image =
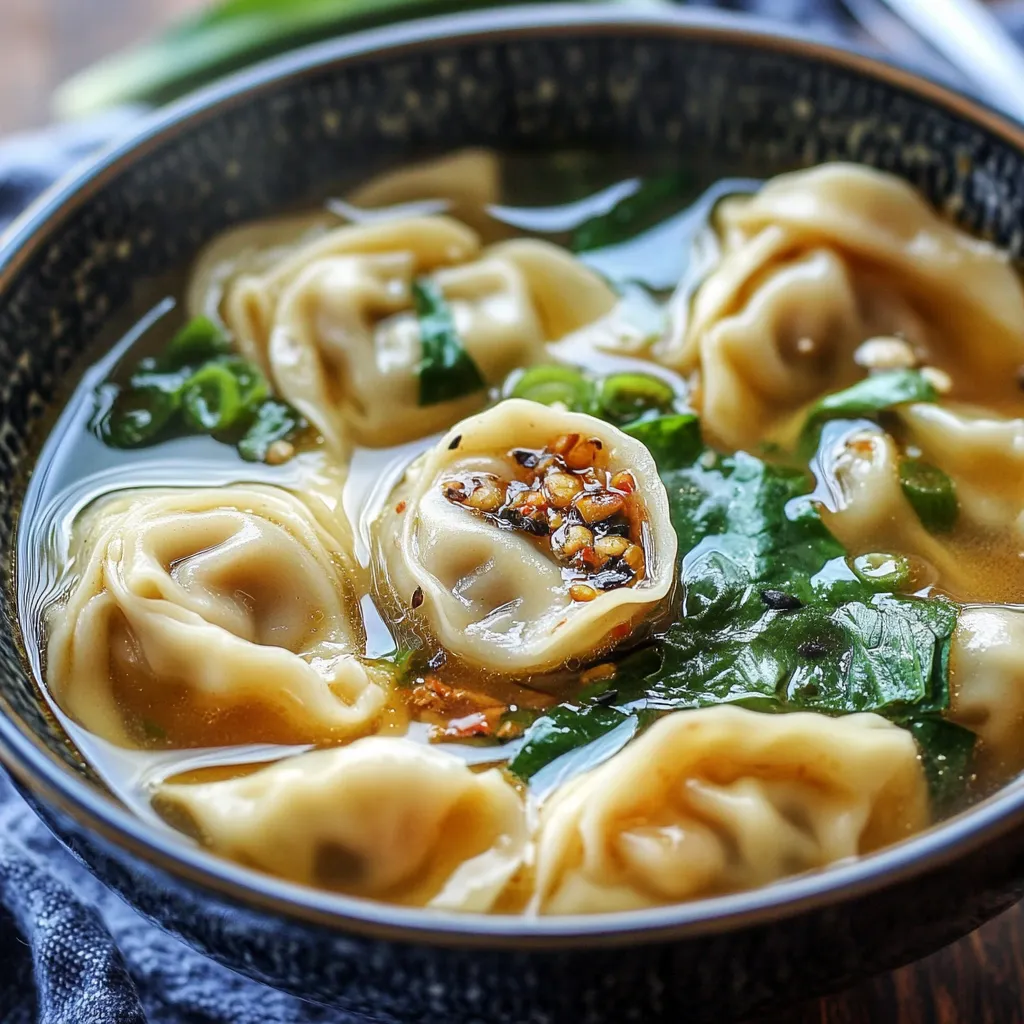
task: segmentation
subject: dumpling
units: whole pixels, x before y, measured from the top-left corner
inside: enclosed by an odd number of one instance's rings
[[[754,196],[725,199],[715,213],[723,258],[697,291],[691,308],[682,307],[662,358],[683,373],[699,372],[701,409],[705,428],[720,442],[733,448],[753,445],[820,394],[847,386],[863,374],[853,357],[861,342],[878,335],[903,337],[919,360],[947,371],[961,396],[1006,391],[1024,357],[1024,291],[1005,254],[944,222],[909,185],[897,177],[861,166],[836,163],[774,178]]]
[[[457,656],[495,672],[524,673],[557,668],[571,659],[591,659],[626,637],[666,600],[674,580],[677,540],[670,521],[666,492],[648,450],[641,443],[597,418],[512,398],[457,425],[409,470],[390,497],[376,528],[386,579],[411,624]]]
[[[288,880],[331,888],[354,895],[443,909],[484,912],[491,909],[523,861],[529,843],[525,814],[519,795],[496,768],[478,773],[451,755],[403,739],[369,737],[345,747],[299,755],[237,779],[206,783],[161,785],[154,804],[163,815],[216,852]]]
[[[241,274],[264,274],[295,251],[304,248],[344,222],[361,223],[425,213],[446,212],[478,230],[494,230],[498,223],[486,215],[486,207],[500,200],[500,165],[497,155],[491,151],[471,148],[378,175],[348,194],[344,200],[329,199],[327,208],[308,214],[270,219],[238,227],[222,234],[202,251],[189,277],[188,306],[191,316],[203,315],[218,320],[226,286]]]
[[[966,607],[961,613],[952,639],[950,652],[951,720],[974,731],[980,738],[979,763],[1000,778],[1024,770],[1024,609],[994,606]]]
[[[1021,528],[1017,521],[1021,504],[1015,497],[1014,472],[1017,457],[1013,453],[1014,421],[975,421],[977,450],[963,437],[969,422],[935,404],[906,407],[898,414],[911,428],[909,437],[924,448],[924,455],[953,477],[960,506],[958,524],[951,532],[932,534],[923,525],[901,488],[899,473],[900,452],[893,438],[876,427],[852,431],[840,439],[835,450],[823,450],[818,468],[822,521],[852,557],[874,551],[902,555],[918,560],[916,575],[920,586],[936,584],[957,601],[1014,601],[1024,588],[1024,559],[1007,556],[1008,551],[1022,551]],[[984,470],[986,457],[995,458],[997,449],[1003,450],[999,474],[980,478],[970,466],[975,458],[978,470]],[[948,447],[955,433],[962,448]]]
[[[546,914],[600,912],[633,909],[765,885],[780,878],[869,852],[903,838],[930,823],[927,786],[912,736],[878,716],[863,714],[833,719],[812,712],[772,715],[724,706],[669,714],[606,763],[566,784],[542,809],[537,843],[535,911]]]
[[[372,447],[392,445],[441,429],[484,404],[486,393],[420,406],[418,368],[422,355],[420,323],[413,310],[413,282],[425,276],[432,278],[449,306],[458,336],[488,384],[498,384],[514,369],[543,358],[546,344],[611,310],[616,298],[608,285],[563,250],[546,242],[522,239],[482,249],[477,233],[447,216],[423,216],[346,226],[330,232],[291,253],[265,273],[242,275],[228,285],[221,312],[245,354],[261,364],[281,394],[315,424],[335,451],[354,441]]]
[[[496,153],[487,149],[468,148],[439,158],[409,165],[378,175],[349,194],[344,208],[354,207],[365,212],[372,211],[374,216],[384,216],[393,209],[424,201],[435,204],[442,210],[479,230],[495,229],[496,222],[486,215],[486,207],[499,202],[501,197],[501,175],[500,162]]]
[[[51,610],[46,680],[57,701],[72,718],[104,738],[122,745],[160,741],[186,746],[255,742],[308,742],[348,738],[373,731],[386,710],[385,675],[359,661],[363,635],[351,579],[352,568],[344,524],[315,505],[271,486],[141,491],[101,502],[76,529],[72,553],[72,587],[67,602]]]
[[[955,483],[962,514],[978,527],[992,529],[1006,528],[1013,532],[1019,551],[1024,550],[1024,523],[1020,520],[1024,511],[1024,418],[1006,418],[972,406],[920,403],[903,407],[898,413],[906,435],[906,442],[920,450],[925,459],[941,468]]]

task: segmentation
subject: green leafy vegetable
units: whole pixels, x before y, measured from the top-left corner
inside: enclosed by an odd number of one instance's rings
[[[917,370],[904,369],[874,374],[844,390],[824,396],[810,410],[801,433],[799,447],[802,452],[809,454],[816,448],[821,427],[829,420],[868,417],[897,406],[913,402],[934,402],[938,395],[930,382]]]
[[[925,528],[932,532],[946,532],[954,527],[958,518],[959,506],[954,483],[940,468],[922,460],[904,457],[900,459],[898,470],[901,488]]]
[[[683,558],[681,612],[659,643],[626,656],[617,665],[615,707],[597,711],[585,703],[559,706],[527,732],[523,759],[512,766],[525,777],[575,745],[592,742],[602,728],[615,728],[615,714],[652,713],[730,703],[769,712],[813,710],[829,714],[875,711],[902,723],[929,720],[948,706],[948,651],[959,608],[947,600],[904,597],[883,586],[900,580],[901,565],[864,561],[856,573],[807,496],[811,481],[804,471],[771,464],[742,452],[727,457],[702,447],[696,417],[678,415],[629,426],[628,432],[642,440],[654,454],[667,491]],[[952,751],[961,749],[950,739],[945,743]]]
[[[415,308],[420,324],[422,353],[418,368],[419,384],[419,405],[426,406],[447,402],[483,390],[486,386],[485,379],[459,338],[451,311],[439,287],[430,279],[422,278],[413,282],[412,291]]]
[[[522,398],[550,406],[559,402],[572,411],[590,411],[594,401],[594,386],[582,373],[570,367],[558,365],[543,365],[526,370],[515,383],[510,392],[510,397]]]
[[[100,387],[97,397],[97,413],[91,426],[103,442],[115,448],[133,448],[151,445],[181,434],[209,433],[230,444],[237,441],[241,456],[248,460],[265,460],[270,446],[306,428],[301,416],[287,404],[270,399],[270,385],[255,364],[230,353],[230,342],[220,327],[204,317],[197,317],[176,333],[160,356],[141,359],[123,388],[111,383]]]
[[[527,731],[525,742],[508,768],[521,779],[529,779],[541,769],[574,749],[585,745],[608,733],[628,718],[628,714],[613,708],[596,705],[581,706],[559,705],[536,720]]]
[[[585,252],[616,244],[628,239],[664,216],[673,201],[677,202],[687,195],[693,184],[691,176],[685,172],[676,172],[644,180],[632,194],[622,199],[609,211],[583,223],[574,232],[569,245],[573,252]]]
[[[669,413],[672,409],[676,398],[674,389],[665,381],[652,375],[639,373],[621,373],[608,376],[602,380],[597,397],[600,416],[616,425],[625,425],[653,415]]]

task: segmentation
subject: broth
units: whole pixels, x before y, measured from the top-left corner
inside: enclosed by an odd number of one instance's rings
[[[694,772],[684,829],[668,821],[666,804],[629,812],[640,823],[615,856],[630,864],[619,885],[637,886],[641,906],[770,882],[734,864],[699,869],[710,872],[708,884],[644,874],[667,850],[684,850],[689,872],[705,855],[715,861],[705,836],[728,827],[722,824],[724,794],[736,795],[744,785],[778,808],[779,819],[810,814],[780,794],[807,785],[804,767],[746,739],[746,713],[723,707],[719,719],[693,709],[718,704],[801,714],[766,717],[790,759],[817,742],[811,715],[877,710],[913,731],[922,753],[911,757],[917,768],[899,762],[870,797],[889,808],[875,839],[863,838],[855,852],[867,852],[924,823],[920,792],[908,780],[923,762],[932,786],[932,807],[944,815],[959,808],[1021,767],[1000,745],[1004,730],[984,729],[992,713],[964,695],[965,678],[997,671],[976,659],[983,631],[975,615],[952,610],[987,603],[1010,608],[1024,592],[1024,555],[1015,518],[1006,511],[1021,497],[1024,470],[1018,479],[1005,466],[1016,467],[994,441],[988,459],[967,459],[982,476],[942,468],[946,441],[930,439],[928,413],[917,423],[912,405],[873,398],[825,413],[810,455],[792,441],[823,392],[841,394],[868,373],[893,374],[902,367],[865,367],[831,346],[854,317],[872,337],[877,324],[907,324],[890,353],[903,358],[911,349],[924,355],[902,369],[910,375],[925,361],[929,373],[916,396],[961,416],[948,430],[967,430],[981,405],[985,416],[1000,423],[1024,414],[1024,396],[1016,378],[1023,351],[1005,345],[975,372],[969,352],[935,341],[948,327],[932,291],[939,270],[914,266],[906,275],[909,285],[881,281],[878,269],[886,258],[880,241],[856,241],[841,268],[816,227],[765,228],[744,206],[730,228],[733,197],[755,194],[761,183],[695,174],[691,168],[619,166],[605,156],[566,154],[556,157],[503,156],[498,200],[482,205],[457,195],[450,209],[496,247],[487,287],[494,285],[510,239],[534,238],[574,251],[582,271],[614,283],[615,304],[612,312],[562,334],[542,339],[543,358],[522,359],[512,373],[490,381],[486,403],[470,396],[448,405],[424,403],[421,361],[419,420],[431,428],[395,442],[400,419],[386,408],[378,421],[375,395],[358,395],[351,414],[361,431],[382,433],[388,444],[347,443],[343,456],[332,432],[349,399],[342,392],[331,394],[330,427],[289,434],[282,459],[240,460],[237,448],[211,436],[173,436],[152,447],[112,448],[89,426],[97,422],[97,396],[113,384],[127,391],[147,359],[155,366],[174,336],[196,312],[219,319],[242,274],[256,275],[245,307],[257,337],[263,297],[282,303],[302,267],[291,277],[273,278],[293,257],[299,238],[307,248],[321,244],[348,221],[370,226],[435,215],[441,210],[436,195],[415,195],[415,202],[395,208],[398,194],[388,178],[370,190],[391,210],[368,212],[356,201],[328,200],[322,212],[266,227],[256,227],[233,242],[217,242],[192,275],[186,273],[155,283],[138,296],[137,322],[89,365],[42,448],[26,494],[16,548],[19,616],[34,677],[69,736],[111,790],[140,816],[168,828],[164,819],[180,822],[180,809],[158,815],[153,810],[153,794],[261,778],[257,769],[266,762],[287,766],[290,758],[339,745],[359,747],[372,732],[390,741],[401,737],[430,750],[443,750],[473,769],[447,818],[448,828],[466,836],[490,836],[487,816],[477,820],[472,786],[493,787],[495,777],[528,804],[528,816],[565,814],[568,801],[619,762],[628,777],[630,755],[649,736],[652,748],[679,720],[668,712],[705,716],[694,720],[709,723],[708,754],[687,771]],[[220,703],[190,682],[160,679],[136,635],[139,628],[130,610],[110,612],[106,662],[112,698],[129,741],[91,732],[63,708],[48,685],[47,618],[61,615],[68,594],[80,583],[105,511],[100,498],[155,487],[185,494],[212,487],[270,485],[295,495],[314,495],[315,512],[304,497],[299,517],[304,529],[328,513],[351,524],[350,550],[341,562],[333,553],[324,556],[352,592],[351,618],[358,611],[357,642],[351,651],[340,651],[338,635],[324,633],[327,654],[298,650],[314,670],[334,657],[381,686],[386,707],[356,726],[342,720],[313,733],[286,716],[280,703]],[[465,535],[467,563],[450,589],[452,622],[480,600],[473,594],[500,582],[515,596],[464,631],[463,656],[440,639],[437,617],[448,614],[445,603],[398,579],[418,579],[430,559],[442,576],[462,555],[457,544],[443,557],[418,548],[414,559],[394,538],[414,536],[401,518],[415,504],[416,524],[423,522],[431,487],[422,487],[408,470],[435,463],[444,468],[447,450],[468,444],[489,413],[466,418],[511,396],[530,378],[523,368],[553,360],[584,375],[554,385],[588,388],[592,404],[609,381],[636,374],[665,402],[658,415],[641,416],[628,443],[651,449],[668,491],[663,513],[653,486],[617,465],[597,475],[616,505],[629,509],[633,524],[618,532],[580,516],[562,525],[572,506],[538,506],[546,517],[541,539],[531,538],[536,558],[566,559],[559,573],[579,596],[567,600],[553,631],[515,621],[516,608],[531,600],[513,575],[499,579],[491,561],[485,564],[470,552],[473,538]],[[518,437],[450,477],[463,481],[449,505],[497,533],[510,531],[514,490],[542,495],[545,478],[509,462],[519,448],[532,450],[533,465],[552,445],[579,436],[554,427],[525,447]],[[913,672],[905,668],[909,657],[927,683],[964,705],[960,720],[980,733],[973,758],[936,770],[925,739],[946,727],[960,731],[943,742],[962,750],[966,731],[942,720],[927,695],[919,695],[920,708],[884,705],[885,685],[908,685]],[[544,864],[534,870],[519,864],[489,906],[500,913],[529,909],[545,912],[619,908],[618,898],[601,896],[593,905],[548,881]],[[555,665],[539,655],[529,668],[527,654],[534,643],[539,651],[563,624],[583,617],[582,603],[635,590],[640,611],[623,613],[619,624],[595,633],[595,643],[575,649]],[[447,284],[451,331],[476,330],[481,322],[509,332],[515,314],[509,298],[478,298],[476,279]],[[623,569],[623,552],[633,543],[655,565],[664,534],[658,535],[658,514],[667,523],[670,510],[675,531],[672,537],[673,566],[677,533],[683,578],[643,605],[647,570]],[[249,623],[262,607],[290,609],[272,577],[226,595],[207,583],[214,600],[232,600]],[[386,289],[379,296],[361,279],[353,301],[372,307],[375,331],[389,330],[399,347],[407,313],[390,311]],[[742,418],[715,411],[725,408],[721,380],[739,380],[748,397],[753,445],[729,443]],[[592,561],[584,572],[570,555],[552,554],[547,530],[564,545],[567,528],[582,530]],[[686,437],[681,431],[698,414],[703,435],[713,445],[687,465],[674,465]],[[878,753],[864,757],[872,772],[905,741],[902,729],[898,737],[855,736],[853,745],[879,743]],[[489,486],[500,486],[503,504],[475,512],[466,503],[483,471]],[[787,647],[786,621],[811,624],[791,627],[809,630],[772,686],[765,681]],[[933,480],[950,481],[955,526],[938,528],[924,523],[944,500]],[[774,359],[783,367],[809,359],[814,369],[798,371],[828,386],[778,384]],[[353,288],[358,269],[345,249],[335,266],[340,284],[333,291],[325,285],[321,302],[337,301],[338,287]],[[354,892],[420,903],[419,892],[396,880]],[[162,566],[173,585],[183,588],[187,605],[199,584],[180,581],[193,569],[190,555]],[[774,261],[727,280],[729,261],[750,260],[769,241]],[[241,824],[232,842],[220,843],[229,856],[273,871],[246,847]],[[778,855],[799,865],[793,871],[830,862],[832,854],[784,853]],[[800,521],[797,507],[819,511],[821,524],[805,535],[789,536]],[[583,586],[600,577],[596,565],[619,567],[615,590]],[[855,641],[836,669],[827,664],[834,637]],[[816,323],[812,291],[821,288],[822,306],[855,296],[837,313],[830,307]],[[458,324],[458,288],[466,288],[474,319]],[[346,380],[356,364],[328,361],[316,365]],[[240,538],[256,514],[243,497],[237,519]],[[295,783],[298,801],[334,768]],[[843,771],[814,783],[815,794],[845,784]],[[197,834],[216,846],[199,812],[186,808]],[[674,433],[671,447],[652,434],[652,422],[667,422]],[[493,853],[481,837],[465,856],[472,863]],[[860,633],[864,616],[879,615],[877,630],[870,643]],[[715,729],[737,732],[732,743],[737,753],[731,761],[728,744],[720,749]],[[824,561],[814,574],[800,574],[808,551]],[[747,572],[752,584],[730,591],[730,572]],[[488,642],[506,662],[485,664],[479,655]],[[534,285],[533,319],[551,317]],[[930,473],[927,489],[908,477],[925,462]],[[327,335],[330,315],[318,307],[315,329]],[[315,400],[308,408],[285,394],[317,428]],[[500,456],[513,468],[497,475],[485,470]],[[445,874],[448,850],[423,877]],[[702,356],[671,347],[674,333]],[[727,616],[713,630],[706,622],[728,604]],[[756,782],[744,775],[744,757],[754,758]],[[346,864],[355,856],[347,846],[331,845]],[[898,566],[878,584],[878,564]],[[333,345],[354,329],[343,319]],[[954,645],[952,683],[945,677],[951,644]],[[552,885],[549,905],[533,889]],[[846,695],[828,697],[838,677]],[[789,288],[797,297],[791,308],[782,308]],[[769,231],[792,233],[781,245]],[[713,211],[724,211],[715,238]],[[333,884],[314,873],[300,880]],[[626,480],[622,497],[615,491],[615,479]],[[454,424],[468,424],[465,443]],[[540,850],[556,848],[541,834]],[[489,909],[467,897],[466,908]],[[560,475],[577,472],[559,461]],[[765,480],[763,486],[747,487],[745,480]],[[780,223],[791,213],[780,204]],[[740,515],[741,505],[750,503],[750,515]],[[512,616],[508,634],[500,624]]]

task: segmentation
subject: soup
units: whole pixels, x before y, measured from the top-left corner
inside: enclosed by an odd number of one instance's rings
[[[1024,290],[1006,255],[950,226],[901,180],[857,165],[828,164],[771,180],[700,183],[675,166],[616,181],[609,161],[576,153],[541,159],[468,151],[380,176],[320,209],[236,229],[214,242],[139,323],[86,372],[44,448],[26,500],[19,541],[19,611],[34,668],[56,713],[93,769],[141,816],[243,864],[297,882],[369,898],[457,911],[562,915],[643,908],[761,886],[893,844],[966,806],[1024,768],[1024,548],[1019,517],[1024,487]]]

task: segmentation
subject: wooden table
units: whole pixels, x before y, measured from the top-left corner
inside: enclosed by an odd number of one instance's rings
[[[1024,1021],[1024,907],[1022,903],[959,943],[912,966],[872,980],[842,994],[760,1021],[756,1024],[1013,1024]],[[203,0],[0,0],[0,134],[45,123],[49,91],[69,74],[112,50],[155,31],[186,11],[198,7]]]

